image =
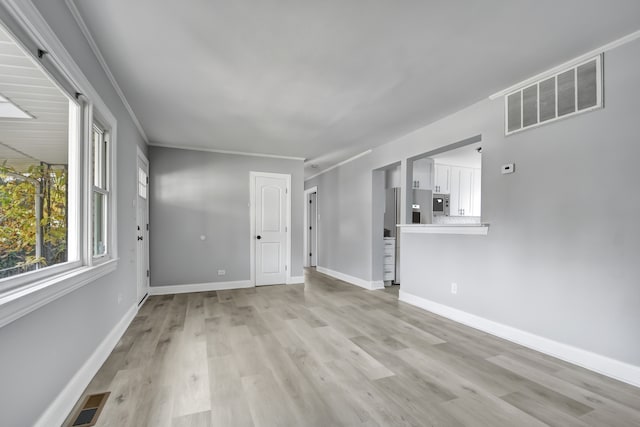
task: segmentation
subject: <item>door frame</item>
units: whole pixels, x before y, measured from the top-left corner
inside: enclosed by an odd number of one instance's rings
[[[139,178],[138,176],[140,164],[140,160],[145,161],[148,181],[147,186],[147,197],[144,202],[147,215],[147,222],[149,222],[149,199],[150,195],[149,190],[149,174],[150,164],[148,158],[140,148],[139,146],[136,146],[136,171],[135,175],[136,213],[136,227],[137,227],[140,199],[138,185],[139,187]],[[137,264],[136,273],[136,299],[140,305],[148,298],[150,290],[150,275],[146,277],[145,295],[142,297],[137,293],[140,288],[139,266]],[[146,243],[143,245],[147,261],[147,268],[150,272],[150,246],[149,242],[150,230],[141,230],[142,232],[146,231]],[[139,255],[136,241],[136,262],[139,262]]]
[[[315,248],[312,249],[316,255],[316,266],[319,265],[319,259],[317,250],[318,244],[318,208],[319,204],[318,199],[318,187],[314,186],[304,191],[304,215],[303,260],[303,267],[309,267],[310,265],[308,253],[309,253],[308,229],[309,225],[309,208],[308,199],[310,194],[316,193],[316,209]]]
[[[286,272],[286,279],[285,283],[291,282],[291,237],[292,233],[291,226],[291,174],[274,173],[254,171],[249,171],[250,198],[249,202],[250,210],[250,231],[249,235],[250,243],[250,280],[252,285],[256,287],[256,276],[255,271],[256,265],[255,252],[256,248],[255,229],[255,186],[257,177],[276,178],[284,178],[286,182],[286,210],[285,214],[286,240],[285,268]]]

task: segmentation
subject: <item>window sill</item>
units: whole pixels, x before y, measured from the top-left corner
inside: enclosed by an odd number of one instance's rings
[[[117,266],[117,259],[113,259],[96,266],[85,266],[23,286],[0,295],[0,328],[39,308],[115,270]]]
[[[401,233],[422,234],[452,234],[475,235],[488,235],[489,224],[458,224],[454,225],[446,224],[400,224],[396,226],[401,229]]]

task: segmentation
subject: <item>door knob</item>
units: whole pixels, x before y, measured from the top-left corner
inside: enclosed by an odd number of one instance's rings
[[[143,238],[142,236],[138,236],[137,239],[138,240],[140,241],[144,239]]]
[[[259,235],[258,234],[256,238],[259,240],[261,239],[261,236]]]

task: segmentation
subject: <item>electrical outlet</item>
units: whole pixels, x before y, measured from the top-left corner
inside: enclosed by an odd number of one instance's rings
[[[123,299],[123,295],[122,293],[118,293],[117,298],[117,303],[120,304],[121,304]]]
[[[218,276],[222,276],[226,275],[226,270],[221,269],[217,271]]]
[[[451,283],[451,293],[453,294],[457,294],[458,288],[458,284],[454,282],[455,283]]]

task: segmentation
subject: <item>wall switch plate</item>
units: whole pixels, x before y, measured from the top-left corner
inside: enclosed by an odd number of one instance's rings
[[[457,283],[451,283],[451,293],[453,294],[457,294],[458,288],[458,287]]]
[[[226,270],[220,269],[221,270],[217,270],[217,272],[218,276],[222,276],[226,275]]]
[[[122,293],[118,293],[117,298],[117,303],[120,304],[121,304],[123,299],[123,295]]]
[[[504,174],[510,174],[515,172],[515,164],[513,163],[508,163],[510,164],[505,164],[501,166],[501,173]]]

